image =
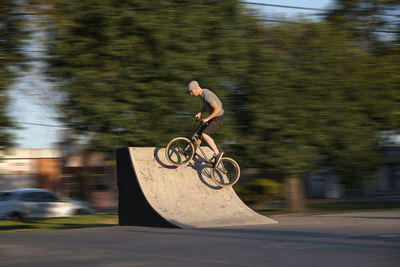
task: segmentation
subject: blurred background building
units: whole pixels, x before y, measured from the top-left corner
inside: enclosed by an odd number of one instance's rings
[[[307,196],[313,198],[335,198],[333,199],[352,196],[364,197],[387,196],[396,196],[400,195],[400,134],[396,131],[381,132],[380,145],[384,155],[384,160],[382,164],[378,169],[375,174],[365,179],[363,187],[349,195],[345,193],[340,181],[340,177],[336,174],[333,167],[323,167],[321,172],[314,174],[308,174],[305,178],[305,183]]]
[[[116,208],[117,203],[116,182],[114,167],[110,163],[110,159],[105,153],[101,153],[82,151],[63,157],[62,151],[57,149],[13,149],[1,155],[0,168],[0,190],[5,190],[23,188],[40,188],[53,190],[61,193],[73,199],[88,201],[92,206],[98,210],[106,210]]]

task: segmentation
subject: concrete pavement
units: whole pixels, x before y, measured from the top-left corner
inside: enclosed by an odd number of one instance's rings
[[[167,266],[353,266],[400,266],[400,211],[390,211],[386,212],[366,212],[317,216],[287,217],[275,218],[280,224],[275,224],[241,227],[197,229],[180,229],[127,226],[118,226],[69,230],[8,233],[0,234],[0,266]]]

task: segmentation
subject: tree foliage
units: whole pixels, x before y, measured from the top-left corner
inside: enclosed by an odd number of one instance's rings
[[[8,91],[15,80],[18,68],[17,64],[21,63],[24,57],[21,51],[23,44],[23,19],[13,14],[21,7],[14,0],[5,0],[0,3],[0,150],[9,148],[13,143],[13,137],[11,130],[16,128],[15,124],[8,114],[8,109],[10,102]]]
[[[254,65],[249,74],[249,83],[242,87],[248,91],[247,109],[251,112],[253,118],[249,124],[250,131],[246,131],[249,151],[253,151],[251,161],[275,169],[281,173],[291,175],[300,175],[313,169],[317,162],[335,166],[347,183],[351,183],[371,172],[380,163],[376,135],[378,129],[399,127],[399,90],[395,70],[399,66],[381,62],[393,57],[379,57],[368,53],[364,47],[357,44],[347,32],[323,23],[311,23],[307,26],[288,25],[267,29],[263,35],[265,39],[257,44],[257,56],[253,57]],[[389,79],[382,85],[383,78]]]
[[[360,31],[364,22],[380,12],[383,4],[393,5],[392,1],[338,1],[336,8],[321,22],[302,21],[298,24],[263,24],[240,1],[182,1],[53,0],[44,2],[50,22],[48,50],[49,74],[58,84],[65,97],[61,108],[64,123],[87,137],[96,149],[111,150],[119,146],[136,145],[146,146],[165,145],[173,136],[188,133],[193,122],[193,114],[200,109],[200,102],[186,93],[187,82],[198,79],[201,85],[214,91],[221,97],[226,113],[226,124],[216,136],[219,141],[230,147],[243,167],[256,167],[272,170],[282,177],[297,178],[321,165],[333,166],[348,187],[357,185],[379,165],[381,156],[377,143],[377,132],[386,129],[394,129],[400,126],[399,54],[398,43],[369,35],[382,27],[377,24],[369,25],[369,31]],[[369,13],[364,16],[365,7]]]
[[[326,13],[326,20],[337,26],[343,27],[347,27],[352,34],[354,39],[365,44],[369,44],[371,49],[376,49],[376,53],[381,51],[383,43],[379,41],[383,39],[399,42],[400,38],[399,23],[399,19],[400,1],[396,0],[336,0],[334,7],[332,10]]]
[[[57,0],[51,1],[54,12],[52,18],[54,25],[49,45],[51,54],[49,74],[61,82],[60,88],[65,94],[65,101],[61,108],[64,115],[62,119],[64,123],[78,131],[91,136],[92,144],[98,148],[108,149],[123,145],[162,145],[175,134],[184,134],[192,122],[192,113],[201,108],[199,101],[188,97],[186,87],[190,79],[199,79],[202,85],[213,90],[223,98],[229,98],[229,93],[223,92],[223,87],[238,71],[240,64],[236,49],[242,49],[242,41],[239,37],[244,31],[233,29],[245,19],[240,14],[237,1],[194,1],[190,3],[178,1],[68,1]]]

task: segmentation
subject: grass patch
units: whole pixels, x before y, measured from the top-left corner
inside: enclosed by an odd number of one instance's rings
[[[24,219],[16,221],[14,220],[0,220],[0,232],[22,231],[43,230],[49,230],[66,229],[79,228],[102,227],[113,225],[117,224],[117,215],[103,214],[94,214],[90,215],[81,215],[69,217],[61,218],[30,219]]]

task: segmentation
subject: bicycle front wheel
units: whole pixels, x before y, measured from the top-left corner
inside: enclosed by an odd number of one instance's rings
[[[167,146],[165,151],[167,160],[173,165],[175,166],[179,166],[185,164],[186,164],[191,160],[194,155],[194,147],[192,143],[188,138],[182,137],[177,137],[170,141]]]
[[[232,186],[239,180],[240,174],[240,168],[237,162],[231,158],[223,157],[220,161],[218,165],[211,169],[211,176],[214,182],[218,185],[223,187],[228,186]]]

